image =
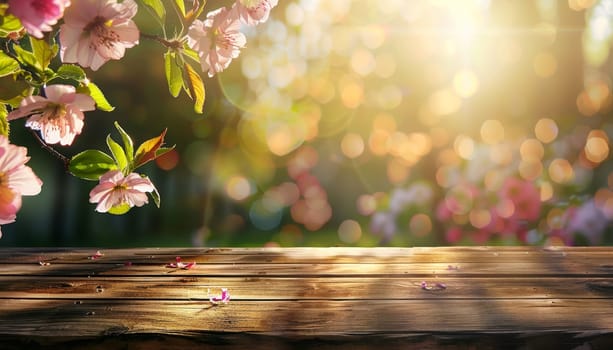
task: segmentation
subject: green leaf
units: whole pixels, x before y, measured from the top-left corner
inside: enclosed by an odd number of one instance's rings
[[[150,194],[157,208],[160,208],[161,202],[161,200],[160,195],[158,191],[154,186],[154,189]]]
[[[174,2],[176,6],[179,10],[182,16],[185,17],[186,12],[185,7],[184,0],[174,0]]]
[[[84,70],[80,67],[76,65],[72,64],[62,64],[58,69],[56,73],[60,78],[74,80],[78,82],[84,82],[86,79],[86,74]]]
[[[11,101],[11,105],[14,106],[16,105],[12,101],[17,98],[20,100],[16,102],[18,106],[19,102],[23,97],[30,95],[28,92],[30,87],[25,81],[21,80],[16,80],[14,75],[7,75],[9,76],[0,77],[0,102],[7,102]]]
[[[4,52],[0,51],[0,77],[1,77],[15,73],[19,71],[20,67],[18,61],[7,55]]]
[[[156,158],[156,153],[160,148],[163,143],[165,135],[167,131],[166,129],[158,136],[150,139],[141,144],[138,148],[135,155],[133,169],[135,169],[140,166]]]
[[[123,170],[128,166],[128,161],[124,150],[117,142],[112,139],[109,134],[106,139],[107,146],[108,146],[114,158],[119,169]]]
[[[44,70],[41,63],[32,52],[26,50],[18,45],[14,45],[13,47],[17,56],[17,59],[23,64],[31,67],[35,69],[39,72],[43,72]]]
[[[196,63],[200,63],[200,59],[198,55],[198,52],[190,48],[186,47],[185,46],[182,50],[182,54],[183,53],[185,57],[187,57],[191,59]]]
[[[119,123],[115,121],[114,124],[119,133],[120,134],[123,141],[126,156],[129,164],[130,163],[131,163],[134,157],[134,149],[133,142],[130,136],[124,130],[119,124]]]
[[[110,214],[117,215],[122,215],[128,212],[131,208],[129,204],[124,202],[120,204],[112,207],[108,210],[109,215]]]
[[[92,97],[94,100],[98,109],[109,112],[114,110],[114,107],[108,101],[102,92],[97,85],[90,81],[86,86],[78,87],[76,92],[85,93]]]
[[[72,157],[69,164],[69,172],[75,176],[87,180],[99,180],[100,176],[111,170],[116,170],[117,166],[113,158],[102,151],[96,150],[86,150]]]
[[[189,64],[185,63],[184,66],[184,73],[185,75],[184,80],[187,84],[189,91],[189,95],[194,101],[194,111],[202,115],[205,98],[205,88],[202,80],[200,76]]]
[[[174,97],[178,96],[184,83],[183,82],[181,66],[177,61],[177,53],[170,50],[164,54],[165,64],[165,72],[170,94]]]
[[[10,14],[0,17],[0,37],[7,37],[11,33],[15,32],[20,31],[23,27],[19,19],[14,16]]]
[[[152,9],[155,13],[158,18],[163,22],[165,18],[166,13],[165,8],[161,0],[141,0],[144,4]]]
[[[52,59],[57,55],[59,48],[57,44],[51,45],[45,40],[37,39],[30,35],[30,41],[32,52],[36,59],[41,65],[42,69],[43,70],[47,69]]]
[[[0,103],[0,134],[5,136],[8,137],[9,135],[9,124],[7,119],[8,111],[6,104],[2,103]]]

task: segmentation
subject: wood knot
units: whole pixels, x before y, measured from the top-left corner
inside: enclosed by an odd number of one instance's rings
[[[586,285],[588,289],[595,292],[613,295],[613,282],[611,281],[587,281]]]

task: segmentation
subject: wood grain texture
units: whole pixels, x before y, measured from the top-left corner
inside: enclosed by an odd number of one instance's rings
[[[367,348],[383,346],[390,349],[421,348],[499,348],[503,345],[512,348],[609,348],[613,343],[613,248],[601,247],[562,248],[492,247],[446,247],[442,248],[297,248],[279,249],[157,248],[101,250],[102,256],[92,258],[98,249],[66,248],[28,248],[0,249],[0,348],[120,348],[166,349],[193,346],[200,348]],[[214,305],[209,302],[209,295],[219,294],[220,288],[228,288],[233,298],[227,305]],[[165,267],[178,256],[185,262],[195,261],[197,266],[188,270]]]

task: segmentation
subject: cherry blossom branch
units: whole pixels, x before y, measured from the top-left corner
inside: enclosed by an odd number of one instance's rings
[[[167,40],[159,36],[145,33],[140,33],[141,37],[142,37],[147,39],[156,41],[160,43],[164,46],[168,48],[175,49],[175,50],[180,49],[183,45],[183,44],[180,40],[176,39],[172,40]]]
[[[66,170],[68,169],[70,163],[70,159],[62,154],[45,142],[35,130],[30,130],[32,134],[33,134],[35,138],[41,146],[44,149],[63,163]]]

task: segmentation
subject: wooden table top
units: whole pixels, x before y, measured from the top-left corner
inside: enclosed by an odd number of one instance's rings
[[[501,348],[501,344],[510,347],[540,348],[546,344],[555,348],[606,349],[613,344],[613,247],[575,247],[545,248],[523,247],[437,247],[433,248],[171,248],[119,249],[45,248],[0,248],[0,348],[72,348],[105,349],[130,345],[132,349],[169,349],[197,345],[199,349],[236,348],[264,349],[279,348],[411,348]],[[213,303],[210,298],[219,296],[226,287],[231,297],[227,303]],[[192,268],[180,268],[193,262]],[[182,258],[178,268],[176,257]]]

